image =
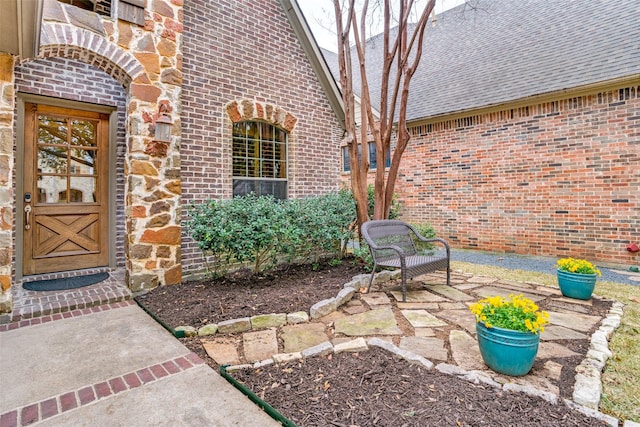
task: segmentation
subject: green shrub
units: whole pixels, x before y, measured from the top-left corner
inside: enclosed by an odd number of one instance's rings
[[[279,258],[285,256],[288,260],[313,258],[317,260],[319,254],[330,253],[342,256],[341,245],[352,237],[350,226],[355,214],[355,205],[349,192],[341,191],[335,193],[303,199],[279,201],[270,196],[260,196],[251,195],[220,201],[211,200],[198,204],[192,204],[189,209],[190,218],[186,223],[186,228],[204,253],[213,257],[215,264],[214,272],[225,271],[232,262],[252,262],[254,272],[273,267]]]
[[[436,234],[435,230],[430,224],[426,223],[422,223],[420,224],[412,224],[421,235],[426,238],[435,238]],[[433,251],[435,247],[434,243],[423,242],[415,238],[415,243],[418,253],[423,254],[427,254]]]
[[[287,252],[290,248],[288,237],[291,231],[282,204],[270,196],[258,196],[251,195],[220,201],[211,200],[198,204],[194,204],[189,208],[190,219],[186,224],[188,230],[203,252],[213,256],[217,265],[216,270],[233,262],[253,262],[253,272],[259,271],[267,265],[275,265],[278,253]]]
[[[365,271],[370,272],[373,270],[374,262],[368,244],[363,240],[361,240],[359,245],[353,246],[353,254],[355,258],[364,264]]]

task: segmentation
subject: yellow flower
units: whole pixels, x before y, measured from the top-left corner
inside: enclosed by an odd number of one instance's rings
[[[524,332],[538,333],[544,330],[543,326],[548,322],[548,314],[544,311],[540,311],[538,306],[532,300],[525,298],[522,294],[518,295],[511,294],[507,300],[499,296],[492,296],[481,300],[469,306],[470,311],[475,315],[477,322],[482,323],[487,327],[495,327]]]

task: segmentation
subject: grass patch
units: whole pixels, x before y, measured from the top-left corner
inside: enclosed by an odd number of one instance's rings
[[[620,419],[640,422],[640,351],[640,286],[635,286],[598,280],[594,292],[595,294],[622,302],[625,306],[621,324],[610,340],[609,347],[614,355],[607,362],[602,377],[603,390],[599,410]],[[505,268],[461,262],[451,262],[452,269],[479,275],[498,277],[509,280],[547,285],[557,288],[557,280],[555,275],[543,273],[518,270],[510,270]]]

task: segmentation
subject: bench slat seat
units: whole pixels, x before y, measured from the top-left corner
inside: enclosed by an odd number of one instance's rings
[[[401,272],[403,299],[406,303],[406,280],[435,271],[445,270],[447,274],[447,285],[450,285],[450,248],[445,240],[438,238],[424,238],[413,226],[398,220],[371,220],[362,225],[362,236],[369,246],[374,261],[374,265],[367,292],[370,290],[377,266],[395,268],[400,268]],[[431,256],[419,254],[415,246],[414,239],[424,242],[429,242],[444,245],[444,254],[438,254]]]

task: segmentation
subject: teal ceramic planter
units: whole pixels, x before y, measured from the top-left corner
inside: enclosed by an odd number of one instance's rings
[[[527,374],[532,368],[538,350],[540,335],[529,332],[522,332],[493,327],[488,329],[484,324],[480,322],[476,324],[477,337],[480,351],[483,359],[487,366],[496,372],[511,376],[522,376]]]
[[[583,274],[573,273],[565,271],[557,270],[558,285],[563,295],[570,298],[584,300],[588,300],[592,295],[597,279],[597,274]]]

